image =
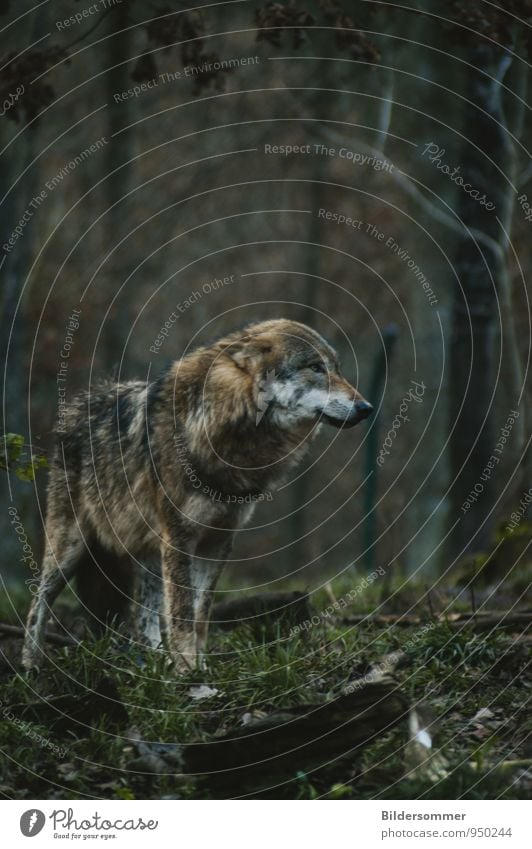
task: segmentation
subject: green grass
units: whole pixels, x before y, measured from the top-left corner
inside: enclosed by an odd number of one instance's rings
[[[520,769],[506,763],[525,758],[531,726],[526,710],[531,678],[526,679],[526,659],[519,644],[510,633],[478,634],[469,629],[457,632],[440,623],[419,636],[419,628],[377,627],[369,621],[355,628],[321,624],[290,638],[276,627],[265,630],[242,627],[230,633],[212,632],[208,671],[195,671],[180,677],[173,676],[164,653],[145,650],[126,651],[123,641],[112,635],[72,648],[50,649],[53,665],[39,678],[6,675],[0,698],[3,707],[61,694],[85,694],[103,674],[115,682],[130,719],[119,728],[104,716],[89,728],[78,727],[59,734],[45,724],[26,727],[64,750],[64,757],[30,739],[11,721],[4,719],[0,728],[0,793],[9,798],[158,798],[165,797],[200,798],[193,782],[170,775],[141,774],[129,766],[133,758],[132,728],[145,740],[157,742],[206,741],[242,724],[244,714],[262,715],[287,706],[325,701],[340,695],[344,686],[385,655],[404,647],[411,662],[396,672],[396,678],[408,700],[430,714],[434,721],[434,747],[444,759],[446,775],[435,781],[422,769],[410,775],[407,723],[386,732],[346,765],[307,775],[295,765],[292,784],[277,789],[272,795],[289,798],[526,798],[530,792],[518,778]],[[219,691],[213,698],[196,701],[190,696],[190,688],[203,683]],[[493,726],[470,723],[482,706],[494,713]],[[326,595],[314,603],[317,610],[327,603]]]

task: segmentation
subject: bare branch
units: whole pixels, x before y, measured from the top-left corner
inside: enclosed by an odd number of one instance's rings
[[[524,187],[528,182],[532,176],[532,162],[522,171],[517,180],[517,188],[520,189]]]
[[[93,26],[92,26],[79,37],[74,40],[65,46],[65,49],[68,51],[74,46],[80,43],[88,38],[101,24],[107,17],[112,10],[116,7],[110,6],[107,10],[100,14],[97,20]]]
[[[376,148],[384,153],[385,146],[390,127],[393,108],[394,80],[394,72],[391,71],[384,95],[384,97],[379,115],[379,125],[376,143]]]
[[[408,176],[393,164],[388,156],[387,161],[394,166],[388,173],[403,189],[431,218],[459,235],[463,238],[472,237],[491,251],[501,260],[504,256],[504,251],[496,241],[481,231],[471,227],[466,228],[450,215],[441,210],[433,203],[419,190]],[[320,126],[321,132],[338,145],[348,143],[348,140],[326,127]],[[380,151],[368,145],[363,144],[357,141],[357,147],[363,152],[373,156],[379,155]]]

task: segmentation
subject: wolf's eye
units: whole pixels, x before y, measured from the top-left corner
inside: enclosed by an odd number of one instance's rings
[[[307,367],[311,370],[316,373],[326,373],[326,369],[323,363],[312,363]]]

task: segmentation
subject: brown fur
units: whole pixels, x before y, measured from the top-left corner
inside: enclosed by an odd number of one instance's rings
[[[322,420],[337,427],[350,426],[371,412],[371,407],[339,373],[335,353],[323,338],[305,325],[282,319],[253,325],[178,359],[156,382],[106,383],[76,399],[67,413],[50,474],[46,528],[47,541],[39,590],[29,612],[23,658],[27,668],[40,664],[45,617],[64,582],[72,577],[96,545],[123,562],[126,555],[136,560],[144,589],[137,614],[142,639],[155,647],[161,642],[160,623],[166,635],[167,647],[177,667],[193,666],[204,652],[212,595],[223,564],[230,552],[234,533],[251,516],[253,502],[273,491],[291,466],[299,460]],[[160,556],[162,582],[147,561]]]

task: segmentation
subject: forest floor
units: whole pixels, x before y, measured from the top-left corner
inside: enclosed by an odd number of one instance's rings
[[[37,676],[25,678],[20,669],[20,639],[0,633],[1,666],[0,793],[3,798],[85,799],[209,798],[209,791],[170,765],[164,769],[139,746],[139,740],[151,743],[209,742],[286,707],[329,703],[370,673],[384,674],[409,706],[403,718],[373,735],[365,745],[310,770],[301,769],[296,749],[289,772],[262,793],[272,798],[307,799],[504,799],[529,798],[532,792],[530,626],[479,629],[473,624],[453,624],[452,616],[466,611],[468,599],[455,598],[443,621],[418,587],[394,596],[389,622],[376,621],[372,614],[378,601],[372,587],[334,616],[321,615],[327,607],[350,591],[346,580],[312,596],[313,621],[301,629],[282,621],[242,626],[228,632],[211,628],[209,669],[173,677],[163,652],[129,648],[116,634],[68,647],[48,644],[48,668]],[[24,608],[11,600],[0,609],[0,621],[19,625]],[[500,594],[494,597],[484,590],[475,603],[501,609]],[[395,622],[392,617],[407,610],[425,624]],[[58,605],[58,615],[68,621],[73,609],[68,599]],[[248,796],[252,791],[243,773],[242,785],[229,796]],[[347,621],[356,614],[368,614],[364,622]],[[424,731],[415,741],[413,721]],[[504,608],[514,603],[506,596]]]

